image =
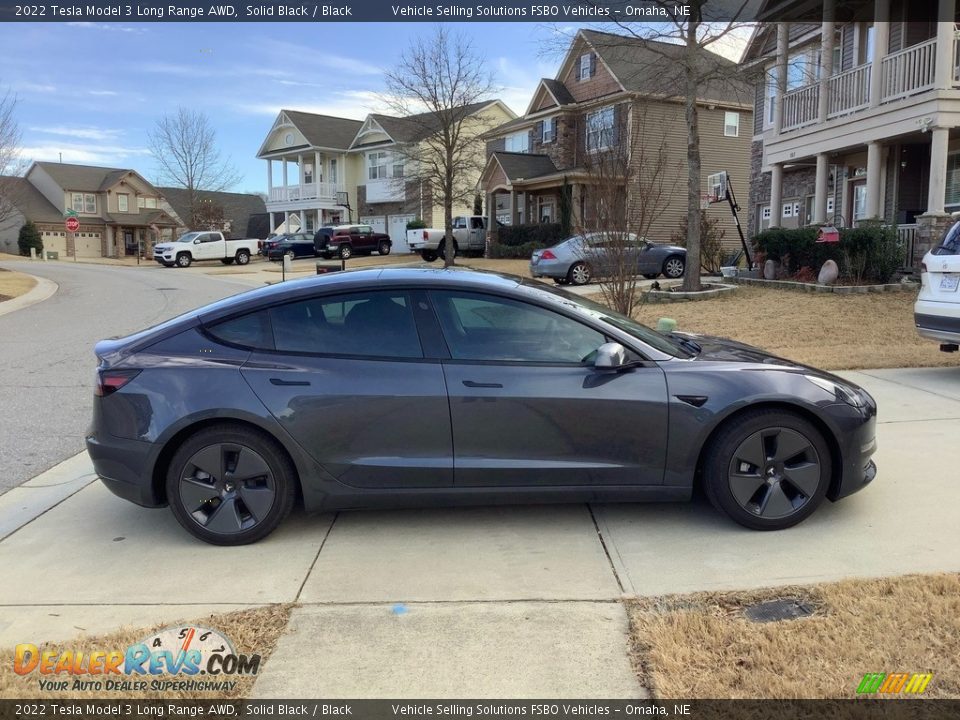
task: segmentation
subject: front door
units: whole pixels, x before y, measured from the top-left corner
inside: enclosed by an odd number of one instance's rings
[[[261,311],[272,332],[275,351],[254,351],[241,373],[267,408],[296,442],[342,484],[362,488],[433,487],[450,486],[453,482],[450,419],[443,369],[439,363],[425,360],[413,314],[427,310],[425,297],[414,307],[414,294],[404,291],[368,291],[302,300]]]
[[[128,229],[124,229],[123,234],[124,241],[125,255],[129,256],[133,256],[137,254],[137,244],[135,240],[135,236],[133,231]]]
[[[454,482],[456,486],[547,486],[662,485],[667,437],[667,399],[664,372],[654,364],[619,373],[601,373],[592,367],[592,354],[607,340],[602,333],[582,323],[538,306],[501,297],[453,291],[435,291],[430,294],[452,359],[443,363],[449,397],[454,449]]]

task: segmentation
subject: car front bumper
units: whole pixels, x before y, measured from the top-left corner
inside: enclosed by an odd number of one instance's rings
[[[877,448],[876,435],[876,405],[871,398],[868,407],[857,409],[847,406],[842,409],[841,434],[837,436],[840,441],[840,450],[842,465],[832,485],[828,496],[830,500],[837,500],[860,491],[873,481],[877,472],[877,467],[872,457]]]

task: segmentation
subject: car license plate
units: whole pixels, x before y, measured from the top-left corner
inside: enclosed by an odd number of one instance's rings
[[[946,291],[956,291],[960,282],[960,275],[953,274],[951,275],[946,275],[941,278],[940,289]]]

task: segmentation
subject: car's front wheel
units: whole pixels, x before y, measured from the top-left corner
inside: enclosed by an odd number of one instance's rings
[[[446,260],[447,256],[447,242],[444,238],[440,243],[438,247],[437,253],[440,258]],[[452,253],[451,257],[456,258],[459,249],[457,244],[455,240],[452,245]]]
[[[675,279],[682,277],[685,269],[685,262],[683,258],[678,256],[671,256],[665,260],[662,270],[663,274],[668,278]]]
[[[182,268],[186,268],[190,266],[192,262],[192,256],[188,253],[184,252],[178,254],[176,258],[176,265]]]
[[[822,434],[811,422],[793,413],[772,409],[761,409],[740,415],[722,427],[711,443],[703,459],[703,478],[705,491],[712,504],[743,526],[758,530],[776,530],[791,527],[808,517],[824,499],[832,473],[832,461],[830,451]]]
[[[242,545],[260,540],[274,530],[290,512],[296,492],[296,471],[290,459],[275,441],[251,429],[230,425],[215,425],[198,431],[180,446],[171,460],[166,479],[167,498],[174,516],[186,530],[201,540],[218,545]]]

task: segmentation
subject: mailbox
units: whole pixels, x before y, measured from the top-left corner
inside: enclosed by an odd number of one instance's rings
[[[832,226],[826,225],[818,228],[816,243],[835,243],[839,242],[839,230]]]

